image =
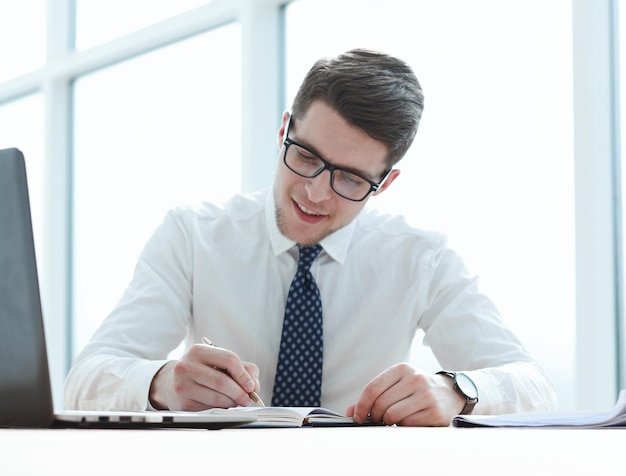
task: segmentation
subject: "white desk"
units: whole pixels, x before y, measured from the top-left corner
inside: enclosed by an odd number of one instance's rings
[[[314,475],[319,476],[342,475],[355,476],[384,475],[519,475],[577,475],[626,474],[626,430],[539,430],[366,427],[360,428],[238,429],[218,430],[0,430],[0,472],[4,475],[99,475],[118,476],[122,474],[186,476],[205,475]]]

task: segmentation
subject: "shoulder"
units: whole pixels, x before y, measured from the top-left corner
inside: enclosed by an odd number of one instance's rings
[[[226,201],[220,203],[206,202],[177,206],[169,211],[166,218],[181,223],[189,224],[194,223],[199,225],[203,224],[216,224],[222,222],[244,222],[263,215],[265,208],[265,198],[268,191],[265,190],[249,194],[236,194]]]
[[[418,271],[428,275],[445,270],[454,270],[463,273],[465,269],[465,263],[459,254],[450,245],[447,234],[437,231],[422,229],[409,222],[405,216],[386,212],[375,208],[365,208],[359,217],[352,242],[353,250],[357,256],[375,262],[380,266],[386,266],[397,270]]]
[[[437,286],[443,282],[453,282],[459,280],[473,280],[462,257],[450,244],[447,235],[440,232],[421,229],[409,223],[404,216],[385,212],[375,209],[364,209],[359,219],[354,241],[358,256],[374,262],[378,269],[387,269],[396,277],[405,277],[408,282],[432,283]]]
[[[440,232],[422,229],[408,222],[406,218],[402,215],[394,214],[371,207],[366,207],[360,215],[357,222],[358,235],[364,240],[366,236],[371,239],[375,239],[393,246],[419,247],[423,249],[441,250],[447,246],[448,240],[445,234]]]

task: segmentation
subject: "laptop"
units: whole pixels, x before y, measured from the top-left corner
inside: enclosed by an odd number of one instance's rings
[[[72,428],[190,428],[217,429],[241,426],[256,421],[256,417],[241,415],[215,415],[193,412],[139,411],[54,411],[41,304],[24,156],[17,148],[0,150],[0,427]]]

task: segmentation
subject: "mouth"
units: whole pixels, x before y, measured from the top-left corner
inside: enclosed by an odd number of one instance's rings
[[[304,213],[311,216],[320,216],[322,215],[311,210],[296,202],[296,206]]]
[[[296,215],[303,221],[310,224],[314,224],[318,223],[326,218],[326,215],[321,214],[310,209],[295,201],[293,201],[294,205],[294,210],[296,211]]]

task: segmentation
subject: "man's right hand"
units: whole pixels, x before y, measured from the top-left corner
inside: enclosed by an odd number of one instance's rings
[[[241,361],[234,352],[205,344],[194,344],[178,361],[170,361],[161,368],[153,378],[150,388],[149,397],[151,405],[155,408],[161,410],[186,411],[198,411],[216,407],[226,408],[234,406],[247,406],[253,403],[248,393],[259,390],[259,369],[255,364]]]

